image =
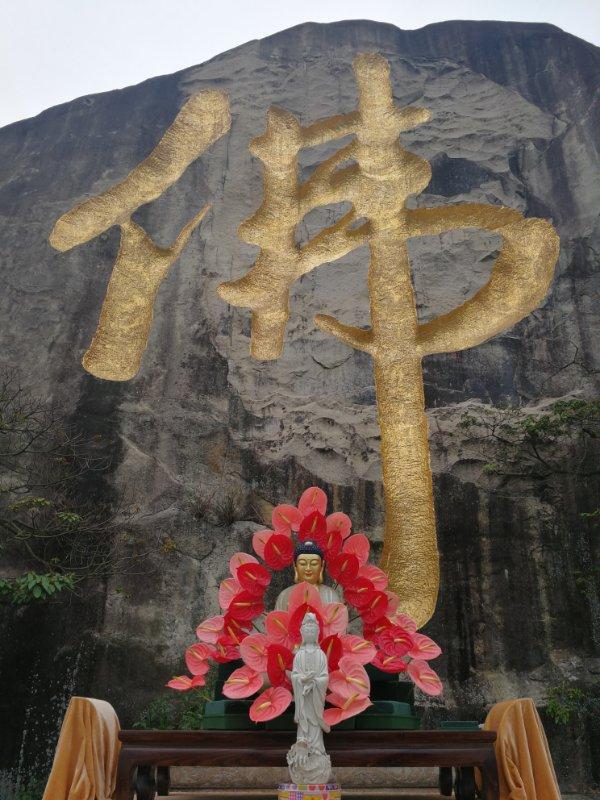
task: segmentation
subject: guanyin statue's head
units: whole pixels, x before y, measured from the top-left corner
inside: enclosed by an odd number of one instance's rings
[[[322,584],[324,576],[324,553],[314,541],[307,541],[299,542],[295,549],[294,572],[294,580],[296,584],[303,581],[313,585]]]
[[[312,644],[316,644],[318,640],[319,630],[319,625],[317,620],[315,614],[311,612],[307,612],[304,617],[300,629],[303,643]]]

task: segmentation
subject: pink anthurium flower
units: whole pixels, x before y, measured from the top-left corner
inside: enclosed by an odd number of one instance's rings
[[[388,577],[384,571],[377,567],[371,564],[365,564],[359,568],[358,577],[364,577],[372,582],[376,590],[381,591],[385,591],[388,584]]]
[[[254,533],[252,539],[252,546],[254,550],[261,559],[264,559],[264,553],[266,544],[270,538],[274,535],[274,532],[270,530],[261,530]]]
[[[323,637],[323,620],[321,612],[322,609],[318,609],[308,603],[304,603],[296,607],[294,611],[290,615],[290,622],[288,635],[293,644],[298,644],[301,640],[301,633],[300,628],[305,615],[309,612],[314,613],[319,625],[319,642]]]
[[[348,624],[348,608],[342,603],[330,603],[325,606],[322,613],[323,621],[323,635],[327,637],[333,634],[340,634],[345,632]]]
[[[240,566],[237,571],[237,578],[242,588],[258,596],[263,594],[270,583],[271,579],[271,573],[263,566],[257,563],[247,563]]]
[[[191,681],[191,677],[187,676],[179,676],[174,678],[167,682],[166,686],[170,688],[174,689],[178,691],[186,691],[192,688]]]
[[[443,691],[443,686],[439,677],[429,666],[425,660],[414,659],[408,665],[407,670],[408,674],[417,686],[426,694],[435,696],[440,695]]]
[[[250,719],[255,722],[260,722],[267,721],[276,717],[285,711],[290,704],[293,698],[292,693],[285,687],[280,686],[268,688],[260,694],[253,702],[249,710]]]
[[[237,571],[239,567],[243,564],[252,563],[258,563],[256,558],[249,554],[242,552],[236,552],[231,558],[229,562],[229,569],[232,576],[237,579]]]
[[[399,626],[391,626],[382,632],[379,638],[379,646],[385,655],[392,655],[401,657],[409,653],[413,645],[413,635]]]
[[[241,584],[232,576],[221,581],[218,595],[220,607],[224,610],[228,609],[232,599],[242,590]]]
[[[397,595],[393,592],[386,590],[386,594],[388,598],[388,617],[393,614],[397,612],[398,607],[399,603],[399,599]]]
[[[203,643],[198,643],[186,648],[185,657],[186,664],[192,676],[199,675],[204,675],[210,670],[210,665],[207,658],[214,658],[214,650]]]
[[[334,703],[333,707],[325,709],[323,716],[325,723],[331,727],[348,718],[360,713],[373,704],[368,697],[356,693],[346,698],[340,697],[333,694],[327,696],[326,701]]]
[[[414,633],[417,629],[415,621],[412,618],[405,614],[397,612],[393,612],[395,613],[388,615],[388,618],[393,625],[397,625],[403,628],[410,633]]]
[[[291,539],[283,534],[273,533],[267,540],[264,549],[264,559],[268,566],[276,570],[280,570],[292,564],[294,553],[294,546]]]
[[[269,638],[264,634],[260,633],[256,633],[246,636],[241,642],[239,648],[241,657],[247,665],[257,672],[265,672],[267,667],[267,649],[269,642]]]
[[[371,662],[375,657],[377,653],[377,649],[373,643],[361,637],[347,634],[342,634],[340,638],[344,654],[351,656],[354,660],[363,665]]]
[[[350,535],[352,526],[350,518],[342,512],[335,512],[329,515],[326,518],[327,531],[338,531],[343,539],[345,539]]]
[[[290,536],[292,531],[298,531],[302,519],[302,515],[296,506],[282,504],[277,506],[273,509],[272,516],[272,522],[274,530],[278,533]]]
[[[324,491],[317,487],[312,486],[305,490],[302,494],[298,503],[298,509],[303,517],[307,516],[314,511],[318,511],[320,514],[325,515],[327,507],[327,497]]]
[[[413,659],[422,660],[431,660],[437,658],[441,653],[441,648],[431,639],[425,635],[416,632],[411,634],[413,644],[412,648],[408,651],[407,655]]]
[[[288,612],[282,611],[272,611],[265,617],[265,628],[270,641],[290,647],[291,643],[289,636],[289,632],[290,616]]]
[[[363,621],[371,625],[386,614],[388,606],[388,599],[386,593],[381,591],[375,591],[366,605],[360,607],[360,614]]]
[[[196,629],[196,635],[199,640],[207,643],[214,644],[222,633],[224,624],[224,616],[215,616],[202,621]]]
[[[262,688],[263,684],[263,676],[247,665],[246,665],[235,670],[224,683],[223,688],[223,694],[227,697],[233,699],[247,698],[254,694]]]
[[[363,666],[350,656],[344,656],[340,659],[338,669],[330,674],[329,679],[329,687],[331,691],[340,696],[346,698],[350,697],[354,694],[358,694],[362,696],[369,696],[370,684],[369,678]]]
[[[369,541],[365,535],[361,533],[357,533],[346,539],[343,546],[343,552],[352,554],[357,557],[360,566],[364,566],[367,562],[369,557],[370,547]]]
[[[297,584],[290,593],[288,601],[288,609],[290,616],[301,605],[307,604],[318,610],[321,614],[323,605],[320,594],[316,586],[303,581]]]

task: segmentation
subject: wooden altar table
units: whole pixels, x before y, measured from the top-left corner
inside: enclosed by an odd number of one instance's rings
[[[166,795],[169,791],[169,768],[173,766],[282,767],[286,766],[286,754],[295,739],[295,731],[164,731],[122,730],[119,735],[121,746],[117,777],[115,800],[152,800],[157,794]],[[456,793],[459,800],[475,797],[473,767],[480,768],[483,780],[483,799],[499,800],[497,768],[493,744],[497,735],[490,731],[336,731],[325,736],[325,745],[335,767],[440,767],[440,791],[449,796],[452,792],[452,767],[457,775]]]

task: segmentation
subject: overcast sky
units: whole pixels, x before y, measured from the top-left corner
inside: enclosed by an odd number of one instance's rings
[[[365,18],[392,23],[405,30],[449,19],[492,19],[551,23],[594,44],[600,44],[600,2],[590,0],[480,0],[471,3],[466,0],[314,0],[114,0],[0,0],[0,75],[2,80],[0,126],[35,115],[46,108],[88,94],[119,88],[200,63],[230,48],[306,21],[323,22]]]

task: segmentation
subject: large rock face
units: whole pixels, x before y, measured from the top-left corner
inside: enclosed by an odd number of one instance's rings
[[[264,130],[266,108],[275,103],[295,113],[303,124],[353,109],[357,98],[350,64],[356,52],[377,51],[390,60],[396,103],[423,105],[432,111],[432,121],[402,136],[404,146],[432,162],[433,178],[417,206],[469,201],[502,204],[551,220],[561,236],[561,254],[552,291],[540,309],[506,333],[473,350],[428,358],[424,364],[442,567],[442,592],[429,631],[445,648],[440,670],[447,683],[446,708],[431,706],[430,716],[482,715],[486,706],[506,697],[528,695],[543,703],[549,688],[571,678],[592,684],[599,673],[600,622],[593,580],[580,592],[576,578],[593,570],[594,548],[578,513],[594,510],[597,487],[564,477],[552,502],[533,482],[493,480],[485,471],[485,459],[464,454],[467,436],[458,424],[472,404],[538,406],[551,399],[591,395],[600,353],[594,275],[598,250],[598,49],[547,25],[447,22],[410,32],[362,20],[325,25],[306,24],[230,51],[204,64],[130,88],[76,100],[0,130],[0,202],[2,361],[19,367],[82,428],[99,437],[112,465],[93,490],[141,508],[135,531],[154,551],[155,571],[109,580],[89,600],[6,614],[2,621],[2,661],[4,764],[17,761],[24,728],[24,752],[37,754],[41,765],[53,748],[58,718],[70,693],[92,694],[112,701],[126,725],[181,665],[181,653],[197,622],[216,607],[216,590],[231,552],[249,546],[250,534],[272,503],[294,499],[310,481],[325,486],[336,508],[348,511],[377,543],[382,532],[382,495],[372,372],[370,359],[317,331],[312,316],[322,311],[359,326],[368,322],[367,254],[363,249],[312,272],[295,285],[284,354],[277,362],[258,363],[249,356],[249,315],[224,304],[214,292],[218,283],[246,272],[255,250],[236,239],[236,228],[261,202],[261,168],[248,151],[249,140]],[[150,341],[139,376],[124,385],[96,380],[84,372],[79,361],[93,333],[119,241],[116,229],[64,255],[52,250],[47,239],[57,216],[121,179],[151,150],[189,95],[209,87],[229,91],[233,121],[230,132],[191,166],[176,185],[133,217],[160,243],[168,244],[196,209],[211,201],[214,209],[160,288]],[[410,243],[419,315],[424,320],[455,307],[487,280],[499,241],[492,234],[460,232]],[[591,747],[581,729],[570,738],[556,734],[554,751],[565,786],[592,783]],[[301,225],[300,236],[309,236],[339,211],[334,206],[311,213]],[[332,147],[302,154],[304,173]],[[165,557],[162,545],[168,536],[175,546]]]

